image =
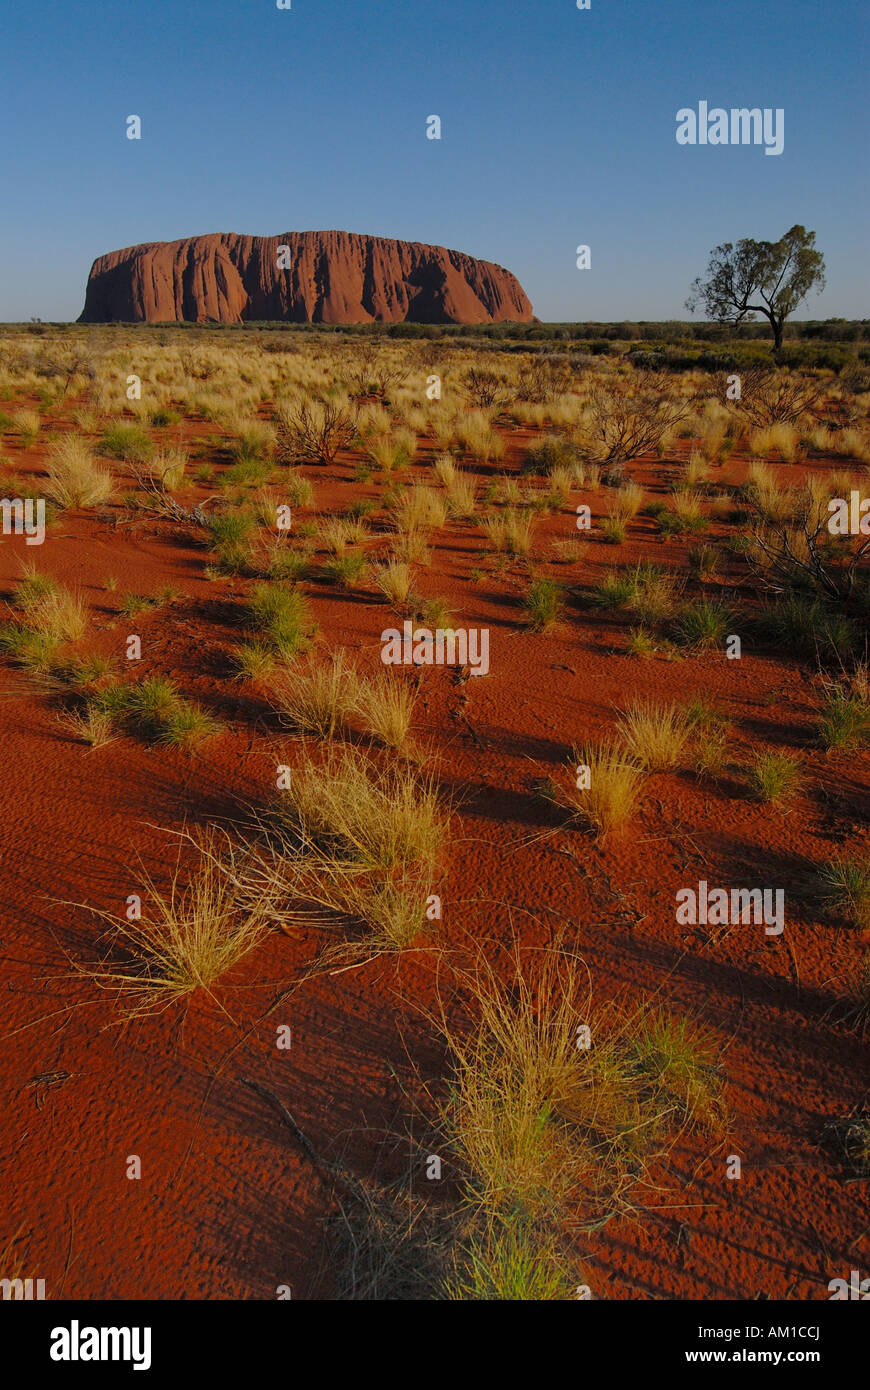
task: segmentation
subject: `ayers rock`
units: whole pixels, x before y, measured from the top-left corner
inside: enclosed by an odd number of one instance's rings
[[[92,265],[80,322],[135,321],[280,321],[343,324],[372,322],[467,323],[533,320],[532,306],[515,276],[500,266],[436,246],[335,231],[287,233],[274,237],[216,234],[140,245],[102,255]],[[279,268],[278,246],[290,247],[290,268]]]

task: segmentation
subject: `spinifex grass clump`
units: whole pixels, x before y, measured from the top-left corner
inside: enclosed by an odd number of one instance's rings
[[[85,441],[76,436],[69,436],[50,446],[47,469],[46,495],[63,507],[91,507],[106,502],[111,496],[113,484],[111,472],[94,460]]]
[[[532,581],[522,601],[527,623],[532,630],[540,632],[550,631],[558,622],[564,609],[563,588],[556,580],[546,577],[538,577]]]
[[[649,564],[638,563],[626,577],[631,582],[632,590],[627,605],[643,624],[656,624],[671,616],[683,587],[683,581],[680,576]]]
[[[502,515],[483,518],[482,524],[491,545],[496,551],[515,556],[527,555],[532,548],[534,519],[531,511],[516,511],[510,506]]]
[[[626,1050],[632,1070],[648,1098],[654,1098],[656,1109],[662,1121],[675,1130],[688,1129],[715,1132],[723,1121],[725,1112],[721,1083],[721,1048],[713,1033],[690,1018],[673,1015],[660,1006],[643,1005],[638,1011],[623,1021],[619,1045]]]
[[[21,610],[23,627],[42,634],[54,642],[76,641],[82,637],[87,627],[88,611],[83,597],[79,592],[69,589],[48,575],[38,573],[34,567],[26,568],[24,577],[13,589],[13,604]]]
[[[360,542],[365,539],[367,532],[365,520],[343,517],[331,517],[320,528],[319,539],[322,546],[332,555],[339,556],[344,554],[349,544]]]
[[[707,701],[700,693],[689,704],[686,711],[690,726],[694,751],[694,765],[697,775],[702,778],[717,776],[722,772],[728,762],[730,723],[724,715]]]
[[[208,529],[211,548],[217,561],[217,573],[232,575],[244,575],[250,573],[253,567],[253,558],[250,537],[255,525],[255,517],[249,510],[235,509],[223,512],[211,518]]]
[[[149,435],[139,426],[118,421],[107,428],[100,442],[100,453],[128,462],[139,463],[147,462],[153,455],[155,446]]]
[[[0,626],[0,649],[16,662],[33,671],[43,673],[51,670],[59,646],[64,643],[77,641],[84,635],[88,621],[87,605],[79,592],[67,588],[48,574],[41,573],[32,565],[25,568],[24,577],[14,586],[12,600],[12,620]]]
[[[208,530],[212,546],[217,549],[227,546],[240,544],[248,538],[254,528],[254,517],[249,511],[237,509],[223,512],[210,519]]]
[[[261,892],[280,905],[274,909],[275,919],[289,924],[302,921],[323,926],[342,923],[352,931],[364,928],[363,938],[338,944],[333,953],[352,955],[358,951],[390,951],[406,947],[430,922],[436,860],[446,844],[452,807],[441,797],[432,774],[420,774],[403,763],[383,766],[355,747],[333,745],[322,763],[305,754],[293,765],[288,788],[281,792],[279,801],[259,818],[257,840],[251,843],[246,873],[246,892],[255,900]]]
[[[407,742],[416,701],[416,690],[411,684],[392,673],[384,672],[377,676],[361,682],[358,693],[358,710],[366,729],[386,747],[396,750],[402,749]]]
[[[630,629],[627,641],[627,651],[631,656],[642,659],[648,659],[655,655],[658,649],[655,639],[651,634],[641,627]]]
[[[445,452],[438,455],[433,462],[433,471],[438,481],[443,487],[448,488],[453,484],[457,476],[457,467],[455,461],[450,454]]]
[[[580,822],[602,839],[628,822],[635,811],[643,780],[643,768],[637,759],[619,742],[611,738],[574,751],[572,758],[573,783],[564,789],[560,786],[556,796],[558,803],[569,808]]]
[[[709,579],[714,575],[719,563],[719,553],[715,547],[706,544],[695,548],[690,551],[688,557],[689,566],[693,573],[701,580]]]
[[[182,698],[171,679],[160,677],[150,677],[138,683],[115,688],[111,694],[112,705],[116,701],[123,706],[129,719],[143,728],[147,732],[158,737],[182,704]]]
[[[168,718],[159,736],[160,742],[190,750],[199,746],[201,742],[220,731],[221,725],[214,717],[196,703],[185,700]]]
[[[591,597],[591,603],[594,608],[608,610],[620,608],[629,604],[635,593],[635,584],[633,578],[630,574],[611,571],[601,580],[597,583]]]
[[[455,627],[455,620],[448,603],[445,599],[437,596],[432,596],[427,598],[417,597],[412,598],[411,608],[414,618],[431,629],[451,629]]]
[[[835,860],[825,865],[820,874],[823,896],[828,906],[853,925],[864,928],[870,928],[870,855],[862,858],[847,858]]]
[[[617,731],[629,754],[642,766],[653,772],[673,769],[678,765],[690,736],[691,728],[687,711],[675,705],[663,705],[652,702],[638,702],[623,715],[617,725]]]
[[[394,608],[404,605],[411,592],[413,581],[413,572],[409,563],[396,559],[391,559],[375,569],[375,585]]]
[[[555,507],[561,507],[567,503],[569,496],[575,485],[575,480],[573,468],[562,466],[555,466],[549,474],[549,484],[550,484],[548,505]]]
[[[451,1092],[442,1117],[468,1179],[474,1202],[485,1212],[526,1213],[533,1219],[561,1213],[574,1189],[581,1184],[593,1155],[573,1149],[559,1110],[572,1096],[582,1066],[577,1046],[577,1027],[585,1012],[581,992],[586,984],[574,959],[560,955],[557,963],[547,954],[531,979],[524,976],[518,964],[505,983],[483,957],[461,980],[471,1021],[465,1026],[445,1016],[441,1025],[452,1060]]]
[[[815,657],[820,660],[844,660],[855,646],[855,630],[847,614],[829,609],[822,601],[798,593],[779,597],[775,603],[761,612],[756,619],[757,632],[762,641],[775,647],[785,645],[796,654]]]
[[[465,1200],[472,1214],[472,1235],[457,1250],[457,1267],[451,1283],[454,1297],[481,1297],[480,1289],[546,1289],[545,1297],[567,1296],[565,1238],[569,1227],[592,1227],[635,1204],[639,1193],[652,1186],[648,1174],[653,1160],[663,1161],[680,1131],[696,1128],[716,1132],[723,1118],[718,1040],[694,1022],[644,1004],[630,1013],[593,1009],[584,964],[568,951],[551,950],[524,964],[518,948],[503,972],[481,953],[459,979],[464,1018],[442,1008],[440,1025],[451,1059],[450,1094],[442,1109],[442,1124],[465,1179]]]
[[[120,604],[120,612],[127,617],[135,617],[146,612],[153,611],[161,606],[161,602],[159,598],[139,594],[131,592],[123,595]]]
[[[405,765],[380,766],[355,747],[342,746],[332,749],[324,762],[315,762],[308,754],[293,766],[290,788],[281,793],[273,822],[287,857],[326,867],[383,871],[416,864],[433,865],[445,842],[450,813],[439,794],[433,774],[418,773]]]
[[[304,546],[299,549],[292,548],[285,538],[280,537],[272,540],[266,547],[262,562],[262,570],[265,577],[275,582],[285,581],[291,584],[295,584],[310,576],[312,567],[312,551]]]
[[[638,563],[630,569],[620,571],[612,570],[596,584],[589,601],[594,608],[605,610],[627,609],[645,625],[655,625],[672,616],[685,582],[678,574],[647,563]]]
[[[573,469],[579,458],[578,446],[565,436],[550,434],[542,437],[529,445],[521,466],[522,473],[541,476],[551,475],[556,468]]]
[[[329,557],[323,565],[323,574],[326,579],[344,590],[351,590],[363,580],[368,569],[368,560],[364,554],[356,553],[346,553]]]
[[[453,1301],[568,1301],[576,1298],[576,1288],[586,1281],[576,1262],[572,1262],[566,1243],[545,1228],[537,1229],[519,1217],[503,1219],[482,1219],[473,1224],[468,1236],[453,1250],[453,1267],[447,1275],[446,1296]]]
[[[42,421],[38,411],[30,410],[18,410],[15,415],[13,425],[21,439],[23,447],[27,448],[32,444],[41,429]]]
[[[447,486],[447,502],[450,515],[462,520],[468,520],[474,516],[476,509],[476,490],[474,478],[461,472],[457,472]]]
[[[766,751],[758,756],[750,770],[749,783],[753,797],[765,803],[775,803],[787,801],[795,795],[801,784],[802,772],[800,763],[790,756],[772,751]]]
[[[630,481],[618,488],[614,494],[608,509],[608,515],[624,522],[637,515],[643,503],[643,490],[641,486]]]
[[[589,544],[576,535],[567,540],[553,541],[551,549],[551,558],[553,563],[569,565],[574,564],[586,558]]]
[[[259,583],[255,587],[249,601],[250,624],[257,632],[260,641],[268,645],[285,660],[291,658],[306,650],[316,631],[316,626],[305,598],[297,589],[288,589],[276,584]]]
[[[343,875],[333,880],[332,890],[325,901],[353,926],[357,924],[364,929],[363,948],[370,953],[399,951],[405,949],[424,932],[431,930],[432,924],[428,912],[433,885],[431,874],[425,866],[415,865],[386,874],[369,874],[359,877]]]
[[[648,513],[654,516],[660,531],[665,536],[701,533],[706,530],[707,522],[703,512],[701,494],[696,491],[675,492],[668,504],[658,502],[652,503],[647,509]]]
[[[171,680],[157,675],[136,683],[111,686],[96,693],[89,703],[88,708],[110,719],[114,727],[141,733],[156,741],[193,750],[206,738],[218,732],[221,726],[216,719],[194,702],[184,699]]]
[[[104,687],[111,677],[113,659],[97,654],[86,657],[74,656],[56,665],[53,674],[63,685],[80,694],[91,694]]]
[[[716,600],[703,599],[684,606],[674,625],[674,635],[681,644],[698,649],[719,645],[723,642],[733,623],[732,611],[724,604]]]
[[[57,592],[60,586],[53,576],[37,570],[34,564],[25,566],[23,577],[14,585],[12,598],[14,605],[24,611],[33,610],[51,595]]]
[[[427,533],[415,530],[396,533],[391,545],[391,555],[396,561],[407,564],[419,564],[428,566],[431,562],[431,552],[427,545]]]
[[[497,430],[493,428],[486,414],[480,411],[471,411],[458,418],[455,427],[455,437],[460,448],[466,453],[483,462],[498,461],[504,456],[505,448],[504,440]]]
[[[0,650],[12,660],[28,670],[42,674],[50,671],[56,652],[58,643],[42,632],[36,631],[20,623],[8,623],[0,627]]]
[[[853,1113],[837,1120],[827,1127],[828,1133],[834,1139],[851,1172],[857,1177],[865,1180],[870,1178],[870,1114]]]
[[[235,467],[250,465],[266,465],[266,473],[275,448],[275,432],[268,426],[256,420],[246,421],[238,436],[227,441],[227,449]],[[253,468],[252,475],[256,474],[257,468]]]
[[[248,681],[263,681],[272,676],[279,667],[280,659],[271,645],[266,642],[254,641],[240,644],[236,649],[234,655],[234,674],[237,679]]]
[[[282,495],[292,507],[303,508],[311,507],[314,499],[314,488],[310,480],[296,469],[288,469],[281,481],[281,489]]]
[[[177,492],[185,485],[188,455],[184,449],[177,447],[162,450],[149,463],[148,474],[153,485],[169,493]]]
[[[113,741],[116,736],[115,726],[111,718],[90,700],[83,710],[68,710],[59,715],[59,721],[75,736],[92,748],[102,747]]]
[[[310,662],[306,667],[292,667],[273,683],[273,701],[280,718],[298,732],[331,739],[347,729],[358,706],[359,678],[356,669],[346,661],[344,651],[338,650],[327,663]]]
[[[674,484],[674,491],[682,491],[701,488],[708,481],[710,474],[710,464],[703,454],[693,450],[686,464],[681,477]]]
[[[420,531],[425,532],[443,527],[447,519],[448,507],[447,499],[435,489],[425,486],[417,485],[400,495],[396,508],[396,525],[398,530],[406,532]]]
[[[870,704],[865,693],[852,687],[845,681],[834,681],[827,684],[825,691],[825,703],[818,724],[819,736],[824,747],[829,751],[853,749],[870,740]]]
[[[776,476],[766,463],[757,462],[751,465],[743,491],[744,497],[751,501],[767,521],[780,522],[788,520],[793,513],[796,499],[791,489],[787,487],[781,488],[777,481]]]
[[[142,919],[130,922],[103,911],[95,914],[110,926],[111,955],[95,967],[77,967],[99,987],[115,993],[120,1009],[127,1015],[155,1014],[201,989],[210,994],[217,979],[255,948],[269,927],[269,901],[264,895],[256,902],[247,901],[240,892],[236,849],[225,833],[211,829],[197,836],[181,833],[176,865],[167,888],[145,874]],[[184,862],[192,852],[195,859],[190,867]]]

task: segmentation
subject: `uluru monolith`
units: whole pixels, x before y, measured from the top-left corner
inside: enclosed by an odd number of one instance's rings
[[[437,246],[336,231],[311,231],[267,237],[215,233],[171,242],[148,243],[104,254],[92,264],[81,322],[276,321],[343,324],[375,322],[472,323],[533,320],[532,306],[516,277],[498,265]]]

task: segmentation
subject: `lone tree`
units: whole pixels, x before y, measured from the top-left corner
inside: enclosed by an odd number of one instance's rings
[[[823,255],[815,249],[815,234],[796,224],[777,242],[742,239],[737,244],[725,243],[715,248],[711,255],[706,275],[695,280],[686,306],[692,313],[701,305],[710,319],[737,324],[759,312],[769,320],[774,336],[774,351],[780,352],[785,321],[814,287],[820,292],[825,287],[825,264]]]

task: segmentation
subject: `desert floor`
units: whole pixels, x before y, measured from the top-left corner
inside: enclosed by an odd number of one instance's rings
[[[854,1003],[866,963],[866,933],[819,906],[818,868],[844,853],[867,859],[870,756],[866,744],[829,752],[816,736],[826,673],[783,644],[744,639],[741,657],[661,640],[646,657],[629,650],[632,614],[588,601],[607,573],[650,562],[686,580],[684,599],[724,601],[748,615],[761,599],[745,560],[728,542],[747,522],[707,514],[710,495],[744,487],[752,461],[745,435],[701,483],[706,528],[665,537],[645,506],[669,499],[698,439],[676,434],[661,451],[630,460],[628,472],[644,494],[620,544],[607,543],[599,526],[614,490],[578,484],[535,513],[528,554],[499,554],[477,520],[452,516],[427,532],[428,562],[414,565],[416,597],[443,600],[457,626],[490,630],[490,674],[478,678],[437,666],[395,672],[417,692],[406,755],[454,807],[435,876],[444,914],[400,950],[366,949],[365,932],[297,920],[273,929],[213,986],[140,1017],[92,973],[118,944],[92,908],[122,920],[127,896],[170,881],[180,847],[170,832],[222,825],[231,836],[276,795],[276,769],[323,745],[295,734],[275,711],[271,678],[240,680],[233,653],[248,634],[247,605],[258,574],[221,572],[202,530],[153,511],[124,460],[112,459],[115,496],[98,506],[55,508],[42,548],[11,534],[0,545],[0,584],[13,612],[23,565],[32,564],[84,598],[89,618],[74,654],[106,657],[120,681],[163,676],[220,722],[195,748],[168,746],[128,728],[92,748],[62,720],[69,697],[56,678],[5,659],[0,670],[0,730],[4,791],[2,847],[3,1224],[0,1241],[55,1298],[271,1299],[285,1285],[295,1298],[367,1297],[374,1286],[353,1262],[355,1241],[399,1264],[403,1220],[413,1256],[412,1212],[461,1206],[464,1173],[436,1125],[453,1064],[438,1022],[441,1009],[461,1019],[450,970],[479,951],[569,949],[584,962],[595,1003],[651,1000],[696,1021],[714,1041],[726,1112],[718,1127],[684,1124],[608,1220],[568,1223],[560,1236],[595,1299],[827,1299],[829,1280],[870,1264],[867,1182],[836,1140],[847,1117],[866,1116],[868,1041]],[[385,488],[434,482],[433,460],[446,449],[475,482],[479,513],[505,511],[491,485],[507,478],[544,490],[547,481],[520,475],[530,445],[560,426],[512,418],[509,409],[493,416],[505,453],[489,461],[418,431],[414,461],[360,477],[361,444],[342,447],[333,463],[300,463],[314,498],[296,509],[289,544],[311,552],[299,587],[318,627],[307,663],[343,650],[365,673],[380,671],[381,631],[403,620],[364,572],[346,588],[325,576],[321,527],[362,498],[373,502],[358,554],[386,556],[395,533]],[[699,694],[728,726],[726,754],[715,773],[700,777],[688,753],[673,769],[646,775],[635,814],[622,830],[597,840],[544,789],[572,782],[575,752],[613,730],[619,714],[639,699],[688,705]],[[76,424],[93,399],[86,381],[44,398],[26,373],[8,375],[3,411],[42,414],[35,436],[10,427],[3,436],[4,474],[40,489],[57,439],[81,433],[97,455],[107,418],[135,419],[123,400]],[[183,449],[193,462],[173,497],[182,508],[246,505],[254,484],[221,487],[234,427],[176,401],[177,418],[165,426],[138,419],[156,447]],[[786,931],[769,937],[760,925],[678,925],[674,895],[701,882],[785,889]],[[747,768],[768,749],[797,761],[801,782],[789,800],[766,805],[748,791]],[[521,603],[533,576],[558,580],[565,608],[548,631],[529,626]],[[860,460],[809,451],[798,464],[769,455],[772,477],[790,484],[806,471],[861,470]],[[690,571],[689,551],[699,542],[717,549],[718,563],[703,579]],[[271,461],[256,485],[281,501],[282,466]],[[268,425],[274,401],[268,394],[243,411]],[[137,612],[122,610],[127,594],[164,597]],[[592,531],[577,534],[577,506],[590,505]],[[426,1179],[428,1155],[442,1156],[442,1181]],[[141,636],[141,661],[125,660],[128,635]],[[279,1025],[292,1028],[292,1047],[275,1046]],[[741,1179],[727,1178],[728,1156],[741,1158]],[[128,1178],[130,1155],[140,1156],[141,1178]],[[347,741],[369,749],[366,734],[351,729]]]

